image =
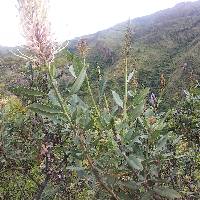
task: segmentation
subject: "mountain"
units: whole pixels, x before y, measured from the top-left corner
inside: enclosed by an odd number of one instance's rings
[[[130,72],[133,68],[137,68],[139,72],[139,82],[143,85],[151,86],[154,90],[158,87],[160,74],[163,73],[168,82],[168,87],[173,90],[177,90],[173,86],[184,88],[186,88],[190,79],[200,79],[200,1],[180,3],[175,6],[175,7],[160,11],[154,14],[134,19],[129,22],[133,33],[132,49],[130,55]],[[123,62],[120,55],[121,55],[124,35],[128,22],[124,22],[115,26],[88,36],[80,37],[85,40],[86,40],[90,48],[88,59],[93,67],[99,66],[105,69],[108,77],[112,80],[120,80],[123,76]],[[70,49],[74,50],[80,38],[71,41]]]
[[[160,78],[160,74],[163,74],[168,83],[168,91],[175,93],[181,89],[186,89],[192,80],[200,79],[200,1],[192,2],[178,3],[175,7],[160,11],[154,14],[130,20],[130,26],[133,32],[132,48],[130,54],[129,69],[130,73],[135,67],[138,72],[138,80],[140,85],[149,86],[156,92],[158,91]],[[128,22],[126,21],[110,28],[96,33],[71,40],[68,48],[75,53],[78,42],[81,38],[87,41],[88,45],[89,45],[88,60],[92,69],[96,69],[97,65],[103,69],[106,76],[113,83],[117,81],[120,85],[121,79],[123,82],[123,68],[122,49],[125,31],[126,31]],[[0,47],[0,52],[1,60],[8,65],[18,62],[18,59],[13,61],[11,56],[7,53],[5,48]],[[65,55],[61,53],[57,60],[60,66],[65,64]],[[3,78],[3,73],[1,73],[0,78]]]
[[[16,52],[20,47],[10,47],[0,46],[0,96],[2,92],[3,94],[2,89],[7,85],[11,84],[15,82],[21,78],[20,66],[24,63],[24,60],[14,55],[12,52]]]

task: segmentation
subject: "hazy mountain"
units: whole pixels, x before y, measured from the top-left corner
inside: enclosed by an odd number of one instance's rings
[[[159,84],[159,77],[162,72],[169,83],[168,87],[172,89],[177,88],[180,86],[183,88],[187,86],[191,78],[199,79],[200,75],[200,1],[192,2],[181,3],[172,8],[160,11],[154,14],[134,19],[130,21],[131,27],[133,31],[133,43],[130,58],[131,65],[129,71],[132,71],[133,68],[137,68],[139,72],[139,80],[141,84],[150,86],[153,88],[157,88]],[[105,30],[93,34],[81,37],[86,40],[90,48],[88,55],[88,60],[94,68],[98,65],[102,68],[104,68],[109,79],[114,80],[120,80],[123,74],[123,63],[121,58],[124,33],[128,23],[124,22]],[[0,47],[0,58],[8,63],[12,63],[9,56],[5,57],[8,52],[5,48]],[[69,49],[75,52],[79,38],[70,41]],[[65,59],[61,58],[59,63],[64,64]]]
[[[14,55],[12,52],[16,52],[19,47],[10,47],[0,46],[0,91],[1,93],[1,88],[5,85],[9,84],[13,82],[16,82],[17,79],[20,79],[20,73],[19,69],[22,63],[24,63],[24,60]]]
[[[153,87],[157,87],[159,83],[159,77],[161,73],[164,73],[166,79],[170,77],[170,88],[175,82],[178,89],[178,86],[185,87],[192,75],[195,79],[199,79],[200,75],[200,1],[193,2],[179,3],[175,7],[158,12],[154,14],[138,18],[131,20],[131,27],[133,31],[133,46],[130,57],[131,63],[132,63],[131,68],[136,67],[139,71],[140,76],[139,77],[141,83]],[[103,68],[109,69],[108,71],[110,79],[115,79],[116,76],[118,80],[123,75],[123,68],[122,61],[120,58],[124,35],[128,22],[123,22],[109,29],[98,32],[95,34],[81,37],[87,41],[90,47],[89,58],[90,61],[94,67],[98,64]],[[71,41],[71,49],[74,49],[80,38]],[[183,66],[185,62],[185,68]]]

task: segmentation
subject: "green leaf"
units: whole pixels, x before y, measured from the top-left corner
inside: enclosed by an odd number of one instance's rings
[[[164,128],[166,124],[165,123],[166,118],[169,116],[170,111],[168,111],[165,116],[158,120],[157,119],[157,123],[153,126],[155,127],[153,127],[155,131],[160,131],[164,129],[162,128]]]
[[[178,192],[173,189],[172,189],[165,187],[159,187],[161,188],[157,188],[153,190],[159,195],[163,197],[165,197],[169,199],[181,198],[181,196]]]
[[[28,108],[31,110],[40,114],[43,114],[44,116],[45,112],[47,116],[54,114],[62,114],[61,108],[50,105],[44,105],[37,103],[33,103],[35,104],[31,104]]]
[[[69,69],[69,71],[74,78],[78,78],[77,77],[75,73],[75,71],[73,65],[70,65],[68,69]]]
[[[89,106],[83,101],[82,100],[77,94],[73,94],[69,100],[69,109],[71,116],[73,120],[76,120],[76,124],[77,123],[81,125],[85,125],[84,126],[88,124],[89,123],[91,118],[90,111],[88,110],[89,108]]]
[[[141,162],[143,161],[137,157],[133,155],[132,155],[128,157],[126,157],[126,159],[128,164],[134,171],[135,169],[141,171],[143,170],[143,166]]]
[[[119,199],[122,200],[132,200],[134,198],[132,198],[127,194],[123,191],[123,192],[118,193]]]
[[[69,166],[65,168],[66,170],[75,171],[81,171],[85,169],[81,167],[79,167],[73,166]]]
[[[153,196],[153,192],[151,191],[146,192],[143,196],[142,194],[141,200],[153,200],[154,199]]]
[[[133,70],[128,76],[127,82],[129,83],[135,73],[135,70]]]
[[[29,109],[34,110],[36,110],[50,113],[55,114],[61,114],[62,112],[60,107],[46,104],[47,105],[43,105],[38,103],[33,103],[35,104],[31,104],[29,107]]]
[[[132,143],[136,143],[141,144],[143,143],[143,139],[147,139],[148,137],[148,135],[142,134],[143,135],[136,136],[133,141]]]
[[[172,144],[174,145],[178,144],[181,140],[183,136],[182,135],[178,136],[178,137],[174,139]]]
[[[156,165],[152,165],[150,168],[149,173],[150,171],[151,176],[153,176],[158,177],[159,173],[158,172],[158,167]]]
[[[159,140],[156,148],[155,151],[156,152],[162,151],[165,147],[168,139],[168,138],[167,134],[166,136],[162,136]]]
[[[101,122],[108,125],[109,124],[110,124],[112,117],[110,113],[106,110],[103,110],[102,115]]]
[[[89,108],[87,104],[84,102],[82,100],[78,95],[74,94],[75,95],[72,95],[69,101],[70,105],[71,112],[74,112],[78,107],[80,108],[85,112]]]
[[[132,118],[130,119],[134,120],[141,116],[144,111],[144,101],[141,101],[140,104],[139,104],[136,106],[135,107],[133,110],[132,112],[131,110],[131,114]]]
[[[128,94],[130,97],[134,97],[136,92],[131,90],[130,91],[129,89]]]
[[[113,176],[108,176],[104,177],[106,178],[106,182],[109,186],[113,187],[111,186],[114,186],[117,180],[117,178]]]
[[[154,124],[153,129],[155,131],[160,131],[164,129],[162,128],[164,128],[166,124],[165,123],[165,118],[161,118],[163,119],[157,120],[157,123]]]
[[[115,103],[116,101],[116,104],[122,108],[123,108],[123,102],[120,97],[119,94],[118,94],[114,91],[112,89],[112,93]]]
[[[86,75],[86,68],[83,67],[78,77],[72,87],[70,93],[73,94],[77,93],[80,89],[85,79]]]
[[[23,96],[27,96],[31,97],[29,96],[36,97],[42,97],[46,96],[46,94],[40,91],[35,89],[31,89],[19,86],[17,87],[9,89],[12,90],[10,91],[17,95]]]
[[[146,118],[148,118],[155,115],[154,111],[152,110],[154,109],[148,108],[145,112],[144,114]]]
[[[128,181],[124,182],[119,182],[120,185],[124,187],[134,191],[138,189],[139,187],[135,181]]]
[[[52,89],[51,89],[48,94],[49,99],[52,104],[56,106],[60,106],[60,103],[59,103],[57,98],[55,94],[55,91]]]
[[[133,101],[134,105],[136,105],[140,104],[140,102],[144,100],[149,92],[149,88],[146,88],[142,90],[141,89],[140,93],[135,96]]]
[[[60,107],[51,105],[44,105],[36,103],[32,104],[28,107],[28,108],[34,112],[39,114],[45,117],[47,117],[53,121],[59,123],[61,120],[66,121],[66,119]]]

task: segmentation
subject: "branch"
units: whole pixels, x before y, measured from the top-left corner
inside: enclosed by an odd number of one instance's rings
[[[48,70],[49,74],[50,82],[56,94],[57,98],[65,116],[66,116],[69,121],[71,127],[75,135],[77,132],[77,131],[74,126],[71,120],[71,118],[66,109],[64,105],[64,102],[62,97],[57,87],[56,86],[53,78],[50,71],[50,63],[48,63],[47,66],[48,66]],[[120,200],[118,196],[114,193],[114,191],[107,186],[101,178],[97,169],[93,164],[92,158],[87,154],[86,153],[86,157],[89,163],[91,169],[97,180],[102,187],[103,188],[116,200]],[[80,136],[80,141],[82,149],[86,152],[87,152],[87,149],[84,142],[85,141],[83,133],[81,133]],[[85,65],[85,60],[84,62],[84,67]],[[37,198],[36,200],[38,200]]]
[[[49,165],[48,157],[46,154],[45,172],[46,176],[44,181],[40,184],[34,198],[32,199],[35,200],[40,200],[41,197],[43,192],[47,185],[49,180],[50,180],[50,174],[48,173]]]
[[[86,155],[86,159],[87,159],[91,169],[97,180],[103,189],[104,189],[116,200],[120,200],[120,198],[115,194],[113,190],[109,188],[103,180],[102,180],[97,168],[94,165],[91,157],[87,154]],[[87,151],[84,141],[84,139],[85,141],[84,136],[82,132],[80,135],[80,140],[81,146],[86,153]]]
[[[50,175],[47,174],[44,181],[42,182],[38,188],[38,190],[34,198],[32,199],[35,200],[40,200],[42,194],[44,190],[47,185],[50,178]]]

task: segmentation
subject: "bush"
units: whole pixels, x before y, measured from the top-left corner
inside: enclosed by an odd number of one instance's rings
[[[1,179],[0,190],[2,199],[114,199],[119,200],[138,199],[179,199],[198,198],[199,182],[198,177],[193,180],[191,186],[186,185],[191,181],[181,183],[186,167],[184,161],[193,158],[180,149],[187,145],[179,133],[177,127],[182,126],[179,121],[173,118],[174,111],[163,112],[159,111],[159,102],[153,93],[148,101],[149,88],[138,89],[129,82],[135,74],[128,75],[128,68],[130,41],[130,28],[125,35],[124,62],[124,91],[106,90],[106,82],[99,73],[94,93],[87,73],[88,67],[86,60],[87,45],[84,41],[79,44],[80,58],[72,59],[69,70],[62,69],[71,73],[70,84],[66,84],[67,88],[61,87],[60,76],[58,76],[60,69],[55,67],[54,57],[57,53],[54,42],[50,38],[48,24],[44,15],[45,7],[39,0],[30,5],[29,1],[19,0],[20,10],[26,38],[36,59],[30,61],[33,76],[26,88],[23,84],[11,90],[18,97],[12,97],[1,109],[1,151],[0,163],[2,169],[0,175]],[[190,171],[191,179],[198,173],[199,155],[195,153],[194,172]],[[29,26],[38,31],[30,32]],[[43,30],[46,34],[36,35],[42,33]],[[33,11],[36,15],[30,15]],[[195,125],[194,129],[200,127]],[[68,82],[68,78],[64,82]]]

